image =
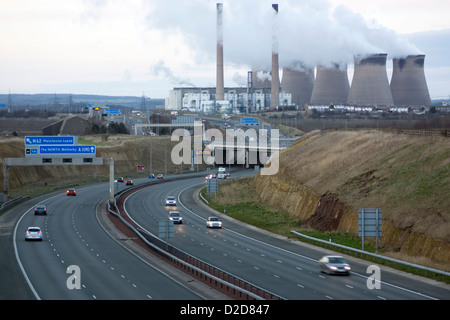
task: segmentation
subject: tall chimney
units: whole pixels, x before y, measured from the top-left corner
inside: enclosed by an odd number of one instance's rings
[[[347,102],[350,86],[347,71],[347,65],[342,66],[336,63],[331,67],[317,66],[316,75],[310,101],[310,105],[331,105],[329,104],[339,105],[346,104]]]
[[[217,59],[216,82],[216,100],[224,100],[224,74],[223,53],[223,15],[222,17],[223,11],[223,3],[217,3]]]
[[[393,58],[393,71],[390,86],[395,106],[427,106],[431,105],[431,99],[429,93],[424,71],[424,63],[425,55],[410,55],[405,58]]]
[[[275,11],[273,26],[272,43],[272,71],[271,94],[271,109],[277,108],[279,104],[279,97],[280,85],[279,74],[278,51],[278,23],[277,19],[278,13],[278,4],[272,4],[272,7]]]
[[[378,54],[374,54],[363,57],[355,57],[354,73],[349,93],[348,100],[348,105],[374,106],[378,105],[385,106],[393,106],[394,104],[392,95],[387,75],[386,66],[386,62],[387,54],[382,53]]]

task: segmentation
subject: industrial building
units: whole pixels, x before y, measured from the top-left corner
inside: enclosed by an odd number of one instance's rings
[[[347,64],[343,65],[335,62],[332,66],[318,66],[316,72],[316,76],[314,83],[310,101],[306,103],[313,105],[323,105],[327,106],[332,105],[343,105],[347,103],[350,86],[348,77]]]
[[[180,110],[204,113],[243,113],[263,111],[270,109],[271,99],[271,86],[265,88],[237,87],[224,88],[224,96],[223,100],[217,100],[216,87],[205,87],[201,88],[195,87],[183,87],[173,88],[169,93],[169,97],[166,99],[165,110]],[[281,92],[279,95],[279,106],[292,106],[291,94]]]
[[[425,77],[424,68],[425,55],[410,55],[393,59],[393,75],[390,83],[387,74],[387,63],[388,53],[376,53],[365,55],[355,53],[353,69],[354,71],[351,86],[349,82],[347,63],[330,63],[330,65],[306,66],[301,63],[301,57],[287,66],[279,67],[279,56],[276,29],[273,30],[272,43],[271,70],[260,70],[253,68],[248,72],[247,87],[236,87],[224,88],[224,64],[223,21],[222,17],[223,9],[222,3],[217,3],[217,49],[216,88],[210,88],[175,88],[169,92],[169,96],[166,100],[166,110],[188,110],[196,112],[211,113],[223,112],[230,113],[244,113],[268,110],[286,109],[284,107],[299,109],[310,106],[326,107],[331,105],[357,107],[354,109],[381,107],[430,106],[431,102]],[[278,4],[271,4],[274,11],[274,22],[278,17]],[[279,73],[282,74],[281,83]]]
[[[424,65],[425,55],[412,55],[402,58],[393,58],[393,71],[390,86],[394,101],[395,106],[423,105],[426,106],[431,105],[431,99],[429,93],[424,71]]]

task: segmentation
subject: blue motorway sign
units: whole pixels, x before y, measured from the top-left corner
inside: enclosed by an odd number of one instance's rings
[[[254,118],[241,118],[241,124],[259,124],[260,122],[259,120],[255,120]]]
[[[71,145],[75,145],[77,141],[76,140],[74,136],[26,136],[25,139],[25,144],[26,146],[35,145],[67,145],[67,146]]]
[[[94,145],[86,145],[64,146],[45,146],[41,145],[40,147],[39,145],[39,154],[42,155],[95,155],[96,151],[96,146]]]
[[[106,113],[111,115],[115,114],[116,115],[120,115],[121,113],[122,112],[118,109],[108,109],[107,108]]]

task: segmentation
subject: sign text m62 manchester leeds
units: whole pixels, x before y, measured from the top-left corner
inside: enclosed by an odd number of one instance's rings
[[[70,136],[26,136],[25,139],[25,144],[26,146],[47,145],[76,145],[77,143],[76,138],[78,137]]]

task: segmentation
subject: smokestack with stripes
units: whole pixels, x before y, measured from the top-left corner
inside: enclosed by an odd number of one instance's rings
[[[395,106],[427,106],[431,105],[431,99],[429,93],[424,71],[424,63],[425,55],[410,55],[404,58],[393,58],[393,72],[390,86]]]
[[[217,3],[217,59],[216,82],[216,100],[224,100],[224,74],[223,51],[223,3]]]
[[[348,105],[373,106],[393,106],[394,104],[392,95],[387,75],[386,66],[386,62],[387,54],[381,53],[379,54],[374,54],[362,57],[360,56],[355,57],[354,73],[349,93],[348,100]]]
[[[335,62],[331,67],[317,66],[316,75],[310,101],[310,105],[339,105],[346,104],[347,102],[350,86],[347,71],[347,65],[341,65]]]
[[[272,45],[272,71],[271,94],[271,109],[274,109],[278,107],[279,103],[280,82],[279,78],[278,45],[278,4],[272,4],[272,7],[275,11],[273,24]]]

